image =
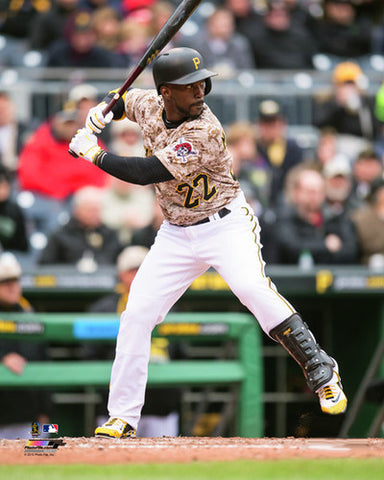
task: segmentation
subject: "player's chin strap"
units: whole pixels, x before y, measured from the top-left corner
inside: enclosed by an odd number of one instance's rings
[[[301,367],[303,371],[308,385],[312,391],[315,391],[325,384],[332,378],[334,362],[320,347],[316,342],[306,323],[302,319],[299,314],[295,313],[288,318],[269,332],[271,337],[282,345]]]

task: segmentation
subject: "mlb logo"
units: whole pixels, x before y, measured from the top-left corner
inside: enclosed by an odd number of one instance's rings
[[[58,424],[44,424],[43,427],[43,433],[58,433]]]

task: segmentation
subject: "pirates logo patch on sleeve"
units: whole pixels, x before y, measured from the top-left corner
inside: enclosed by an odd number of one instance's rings
[[[193,150],[194,149],[192,145],[189,141],[184,141],[186,140],[182,137],[173,148],[173,149],[176,153],[177,157],[181,158],[182,163],[186,163],[189,155],[195,155],[199,152]]]

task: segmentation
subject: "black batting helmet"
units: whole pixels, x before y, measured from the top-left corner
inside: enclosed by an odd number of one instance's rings
[[[205,95],[210,92],[212,85],[210,77],[217,75],[205,68],[203,58],[196,50],[185,47],[171,49],[162,54],[154,61],[153,68],[153,77],[158,92],[160,95],[160,87],[166,83],[181,85],[185,85],[203,80],[206,82]]]

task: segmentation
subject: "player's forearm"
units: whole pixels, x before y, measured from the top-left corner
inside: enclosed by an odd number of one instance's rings
[[[172,175],[164,166],[156,156],[152,156],[147,158],[143,157],[121,157],[105,151],[101,151],[94,163],[100,168],[109,174],[122,180],[134,184],[145,185],[167,181],[174,178]]]

